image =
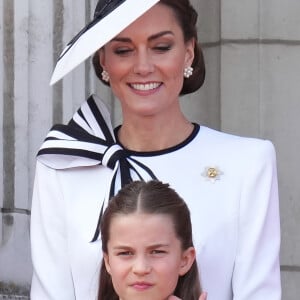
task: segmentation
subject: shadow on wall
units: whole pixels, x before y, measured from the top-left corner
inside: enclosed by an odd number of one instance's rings
[[[29,300],[29,287],[25,288],[26,287],[21,287],[17,286],[14,284],[5,284],[1,282],[0,283],[0,300],[16,300],[14,299],[23,300]]]
[[[0,300],[17,299],[29,299],[30,284],[32,273],[32,268],[30,256],[29,227],[29,215],[7,212],[2,208],[0,212]]]

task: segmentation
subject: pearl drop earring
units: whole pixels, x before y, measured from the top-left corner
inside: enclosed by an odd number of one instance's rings
[[[110,78],[108,72],[105,70],[103,70],[101,74],[102,78],[105,82],[109,82]]]
[[[184,70],[184,76],[185,78],[189,78],[193,73],[193,68],[189,66],[190,67],[186,67]]]

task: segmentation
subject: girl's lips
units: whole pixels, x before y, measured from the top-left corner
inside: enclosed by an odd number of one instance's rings
[[[145,282],[138,282],[134,283],[130,286],[139,291],[143,291],[148,289],[152,287],[153,285],[153,284]]]

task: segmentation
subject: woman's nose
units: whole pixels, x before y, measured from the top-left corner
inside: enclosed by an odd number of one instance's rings
[[[143,51],[139,51],[136,56],[136,60],[134,66],[134,73],[138,74],[142,76],[145,76],[153,72],[154,70],[154,65],[152,61],[151,55],[145,50]]]

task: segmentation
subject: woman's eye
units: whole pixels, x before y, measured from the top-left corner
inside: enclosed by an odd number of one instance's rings
[[[158,45],[154,47],[155,50],[159,52],[165,52],[171,50],[172,46],[170,45]]]
[[[129,54],[132,50],[133,49],[127,48],[117,48],[119,49],[115,49],[114,52],[115,54],[120,55],[120,56]]]

